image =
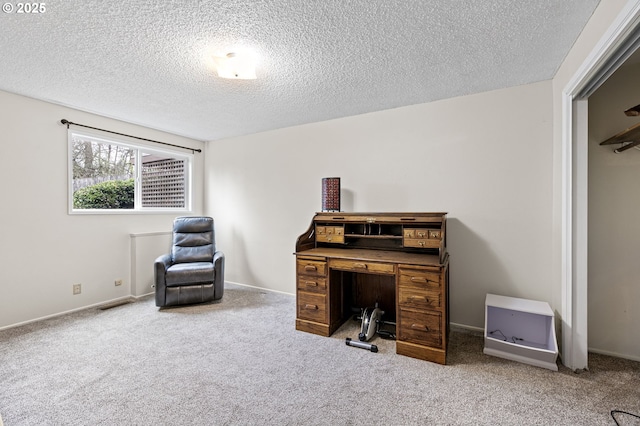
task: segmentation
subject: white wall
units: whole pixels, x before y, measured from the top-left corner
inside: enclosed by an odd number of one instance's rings
[[[640,103],[640,86],[637,79],[640,74],[640,63],[620,69],[589,98],[589,221],[588,330],[589,350],[640,360],[640,341],[632,336],[637,336],[637,326],[640,322],[640,265],[638,258],[640,251],[640,221],[636,214],[640,211],[640,150],[631,149],[619,154],[612,152],[621,145],[600,146],[599,143],[623,130],[640,123],[640,117],[628,117],[622,112]]]
[[[88,125],[128,134],[196,148],[203,148],[203,143],[63,107],[0,91],[0,117],[1,122],[0,155],[2,159],[0,194],[3,201],[0,217],[3,231],[0,247],[0,328],[123,297],[130,294],[130,234],[170,230],[174,214],[68,215],[67,128],[59,123],[62,118]],[[194,171],[194,213],[201,212],[203,207],[203,154],[196,154]],[[72,295],[73,283],[82,283],[82,295]],[[123,279],[123,285],[118,287],[114,285],[114,279]]]
[[[551,274],[552,138],[551,81],[524,86],[229,139],[209,143],[206,158],[205,185],[207,191],[205,211],[215,218],[218,246],[227,254],[226,280],[292,293],[295,289],[294,252],[296,238],[309,227],[313,214],[320,209],[321,177],[341,176],[344,211],[448,211],[448,245],[451,256],[451,316],[453,323],[483,327],[485,294],[492,293],[549,301],[553,285],[557,285]]]

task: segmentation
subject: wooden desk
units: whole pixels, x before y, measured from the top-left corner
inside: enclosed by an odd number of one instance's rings
[[[362,308],[379,304],[387,319],[396,319],[396,353],[445,365],[449,324],[448,301],[448,271],[449,257],[446,251],[446,213],[316,213],[309,229],[299,237],[296,245],[297,307],[296,329],[325,336],[329,336],[353,315],[353,308]]]

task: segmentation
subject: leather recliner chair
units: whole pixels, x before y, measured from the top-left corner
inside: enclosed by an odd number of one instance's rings
[[[224,291],[224,254],[216,250],[214,228],[214,220],[210,217],[179,217],[174,220],[173,227],[173,238],[171,252],[157,258],[154,264],[155,286],[155,298],[156,306],[161,307],[200,303],[221,299]]]

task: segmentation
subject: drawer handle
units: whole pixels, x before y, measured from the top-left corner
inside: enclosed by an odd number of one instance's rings
[[[313,265],[306,265],[305,267],[305,271],[317,271],[317,267]]]
[[[306,304],[305,307],[305,309],[310,310],[317,310],[318,308],[318,306],[316,305]]]
[[[429,327],[425,326],[426,325],[419,324],[413,323],[410,328],[415,330],[428,331],[429,331]]]
[[[429,281],[425,278],[420,277],[412,276],[410,279],[411,282],[423,283],[427,283]]]
[[[363,263],[354,263],[354,268],[365,269],[367,269],[367,264]]]
[[[410,300],[418,300],[423,301],[427,303],[429,303],[429,299],[427,297],[423,296],[410,296]]]
[[[425,237],[426,235],[426,233],[422,232],[418,232],[418,236],[421,237]]]
[[[313,287],[318,287],[318,283],[314,281],[306,281],[304,282],[306,286]]]
[[[422,241],[420,241],[419,244],[420,246],[424,246],[426,244]]]

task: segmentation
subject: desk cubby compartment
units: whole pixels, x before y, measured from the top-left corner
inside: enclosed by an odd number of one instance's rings
[[[402,249],[402,226],[394,224],[360,223],[350,223],[345,225],[344,236],[344,240],[345,244],[351,247],[359,247],[386,250],[398,250]]]
[[[377,236],[381,237],[398,238],[402,237],[402,226],[395,224],[365,223],[350,223],[345,225],[345,234],[348,236],[366,236],[373,237]]]
[[[539,301],[487,294],[485,304],[484,354],[491,355],[557,371],[558,367],[556,363],[558,351],[555,329],[554,314],[548,303]]]

